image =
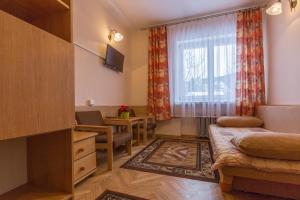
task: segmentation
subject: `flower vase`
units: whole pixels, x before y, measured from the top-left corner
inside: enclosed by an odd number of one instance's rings
[[[122,119],[129,119],[130,115],[130,112],[122,112],[120,116]]]

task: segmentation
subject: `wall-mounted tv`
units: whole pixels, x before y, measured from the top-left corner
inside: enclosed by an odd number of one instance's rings
[[[105,65],[110,68],[116,71],[123,72],[124,56],[124,55],[114,48],[108,44],[107,47],[106,54]]]

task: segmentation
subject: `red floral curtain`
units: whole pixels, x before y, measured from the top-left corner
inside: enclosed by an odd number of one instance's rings
[[[254,115],[257,105],[265,105],[265,91],[264,68],[263,42],[262,19],[262,11],[259,9],[249,9],[244,11],[238,12],[237,17],[237,76],[236,99],[237,103],[236,108],[237,115]]]
[[[168,63],[167,40],[167,30],[166,26],[151,28],[149,32],[149,38],[148,61],[148,110],[149,114],[153,114],[157,120],[166,120],[171,119],[170,110],[170,103],[169,84]]]

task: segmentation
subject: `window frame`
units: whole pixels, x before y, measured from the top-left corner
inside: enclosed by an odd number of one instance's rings
[[[177,44],[176,51],[178,62],[180,66],[176,68],[175,74],[176,78],[180,78],[180,83],[185,82],[184,77],[184,50],[189,49],[202,49],[200,48],[206,49],[207,53],[207,65],[206,69],[207,73],[208,83],[207,89],[209,94],[198,97],[194,96],[192,101],[187,101],[186,95],[185,97],[179,96],[180,97],[175,96],[175,100],[174,103],[178,105],[186,103],[194,103],[198,104],[207,103],[212,103],[204,99],[211,99],[212,94],[211,93],[209,88],[213,86],[210,85],[214,84],[215,74],[215,47],[219,46],[223,46],[234,45],[234,48],[232,48],[232,55],[235,55],[236,55],[236,50],[235,35],[231,34],[226,35],[218,37],[216,40],[215,37],[210,37],[197,39],[189,40],[178,41]],[[236,99],[231,99],[231,101],[226,100],[226,95],[223,95],[224,97],[222,101],[218,101],[214,103],[234,103]],[[229,76],[237,72],[225,74]],[[190,47],[190,43],[194,43],[192,48]],[[236,62],[235,56],[234,56],[233,60]],[[183,74],[182,75],[178,77],[179,74]],[[175,87],[179,87],[176,84]],[[178,82],[175,83],[178,84]],[[197,98],[197,100],[194,99]],[[185,84],[180,84],[183,85]]]

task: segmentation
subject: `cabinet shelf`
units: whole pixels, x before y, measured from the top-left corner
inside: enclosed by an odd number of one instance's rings
[[[72,198],[72,194],[69,194],[61,192],[55,191],[51,191],[32,186],[33,185],[26,184],[8,192],[2,195],[0,195],[0,200],[26,200],[68,200]]]
[[[42,0],[44,1],[38,0],[4,0],[0,2],[0,9],[17,17],[28,22],[30,22],[36,19],[42,18],[42,17],[51,15],[51,14],[59,12],[68,11],[70,7],[69,6],[65,1],[61,0]]]
[[[71,15],[70,0],[0,0],[0,11],[3,11],[24,21],[45,31],[63,39],[71,43],[72,36],[71,25]]]

